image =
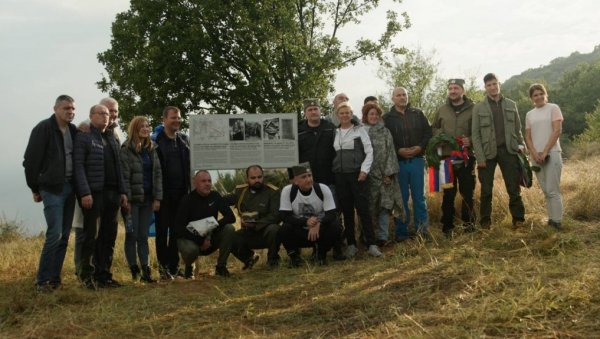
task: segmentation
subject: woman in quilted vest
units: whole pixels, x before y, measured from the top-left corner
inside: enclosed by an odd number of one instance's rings
[[[127,190],[129,205],[129,216],[126,222],[125,255],[131,271],[132,277],[135,281],[139,277],[141,281],[151,283],[156,282],[151,276],[149,265],[149,257],[148,236],[152,213],[160,208],[160,202],[162,198],[162,177],[161,168],[158,156],[150,137],[151,130],[148,119],[143,116],[135,116],[130,123],[128,131],[128,137],[121,149],[121,164]],[[138,264],[138,258],[141,265],[141,272]]]

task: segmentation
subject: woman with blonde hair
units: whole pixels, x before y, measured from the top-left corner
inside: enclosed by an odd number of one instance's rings
[[[369,185],[367,179],[373,160],[373,148],[367,132],[364,127],[352,121],[352,106],[347,102],[343,102],[337,107],[335,112],[340,124],[336,131],[334,142],[334,147],[336,154],[332,164],[332,169],[335,174],[335,182],[336,192],[344,220],[345,234],[347,243],[346,256],[350,258],[354,257],[358,251],[356,244],[354,215],[355,207],[361,222],[362,233],[365,238],[365,243],[368,249],[367,253],[378,258],[382,254],[376,243],[369,205]]]
[[[526,114],[526,134],[525,139],[533,164],[532,169],[537,169],[536,175],[546,199],[548,218],[548,224],[558,230],[561,226],[563,214],[563,209],[562,198],[560,192],[560,180],[562,168],[562,163],[561,148],[559,139],[562,129],[563,116],[559,106],[552,103],[548,103],[548,97],[547,92],[544,86],[536,83],[531,85],[529,89],[529,96],[535,107]]]
[[[128,194],[130,221],[131,225],[126,225],[125,253],[134,281],[139,277],[141,281],[151,283],[156,282],[151,276],[149,261],[148,235],[152,213],[160,208],[160,202],[162,198],[162,177],[161,168],[158,156],[150,137],[151,130],[148,119],[143,116],[136,116],[131,120],[128,130],[128,137],[121,149],[121,164]],[[141,265],[141,272],[138,264],[138,258]]]

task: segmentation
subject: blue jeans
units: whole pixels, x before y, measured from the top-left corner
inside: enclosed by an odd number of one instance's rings
[[[61,193],[57,194],[45,191],[40,192],[44,206],[44,213],[47,225],[47,228],[45,240],[40,257],[39,267],[36,279],[36,285],[48,284],[61,284],[61,274],[72,224],[74,212],[75,198],[72,186],[70,182],[65,182]]]
[[[153,201],[151,197],[147,197],[143,203],[131,203],[131,218],[133,229],[125,234],[125,243],[124,248],[127,261],[130,267],[137,265],[137,260],[139,257],[140,264],[143,266],[148,266],[148,256],[149,252],[148,239],[148,235],[152,213],[152,205]]]
[[[403,201],[404,210],[406,211],[404,220],[400,219],[396,220],[396,238],[408,237],[408,224],[410,220],[410,211],[408,207],[409,194],[412,199],[414,220],[414,225],[417,233],[424,234],[428,234],[428,214],[424,191],[424,177],[425,161],[423,157],[416,157],[411,159],[399,161],[399,172],[398,179]]]

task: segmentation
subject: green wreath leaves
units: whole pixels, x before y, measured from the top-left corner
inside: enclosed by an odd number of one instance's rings
[[[441,160],[438,154],[437,149],[442,146],[446,145],[450,147],[452,151],[459,151],[460,149],[456,139],[450,136],[443,134],[439,134],[432,137],[428,143],[425,153],[426,159],[428,166],[433,167],[438,170],[440,165]]]

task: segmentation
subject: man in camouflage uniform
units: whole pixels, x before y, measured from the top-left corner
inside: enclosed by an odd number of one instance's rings
[[[251,165],[246,170],[246,183],[237,186],[234,193],[226,197],[231,204],[236,206],[241,222],[241,228],[236,233],[238,240],[237,252],[236,257],[245,263],[243,269],[251,268],[259,259],[251,249],[268,249],[268,258],[267,265],[271,268],[278,267],[280,258],[279,253],[280,241],[278,240],[279,222],[279,208],[280,192],[276,186],[269,184],[264,184],[263,169],[258,165]]]

